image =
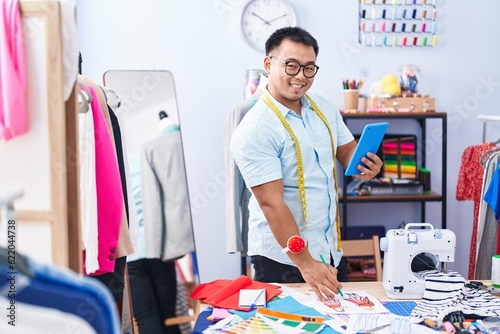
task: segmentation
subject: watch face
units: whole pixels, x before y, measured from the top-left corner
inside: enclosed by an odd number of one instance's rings
[[[241,20],[241,29],[244,37],[248,44],[257,50],[261,51],[265,51],[265,43],[269,36],[276,30],[283,27],[296,25],[296,16],[293,8],[286,0],[252,0],[247,4],[243,10]]]

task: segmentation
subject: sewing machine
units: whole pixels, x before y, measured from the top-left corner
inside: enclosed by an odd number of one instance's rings
[[[380,243],[380,249],[385,252],[383,267],[383,283],[384,289],[388,297],[395,299],[421,299],[425,290],[425,280],[412,270],[412,265],[417,266],[422,263],[425,267],[425,270],[446,270],[446,262],[454,262],[456,243],[456,236],[451,230],[445,229],[435,229],[431,224],[425,223],[421,224],[407,224],[404,229],[392,229],[386,232],[386,237],[381,238]],[[434,263],[430,264],[424,261],[423,254],[431,256]],[[409,229],[412,227],[418,227],[418,229]],[[442,262],[442,268],[437,267]],[[421,227],[429,227],[424,229]]]

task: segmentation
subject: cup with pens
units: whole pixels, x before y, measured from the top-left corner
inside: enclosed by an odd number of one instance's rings
[[[358,111],[359,96],[360,98],[359,92],[365,80],[343,80],[344,103],[344,107],[345,111],[353,112]]]

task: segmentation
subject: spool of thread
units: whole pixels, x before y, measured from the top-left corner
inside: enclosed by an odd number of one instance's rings
[[[443,326],[446,332],[450,334],[454,334],[456,333],[456,329],[453,324],[447,321],[443,323]]]
[[[425,318],[423,322],[424,322],[425,325],[431,328],[437,328],[439,327],[437,322],[431,319]]]
[[[492,284],[494,288],[500,288],[500,255],[496,255],[492,257],[492,279],[491,277]]]

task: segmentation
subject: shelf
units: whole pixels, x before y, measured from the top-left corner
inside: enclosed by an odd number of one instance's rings
[[[347,196],[346,202],[430,202],[434,201],[438,202],[442,201],[443,198],[444,197],[437,193],[431,192],[430,194],[414,195],[377,195],[355,196]],[[343,201],[343,196],[339,196],[339,200]]]
[[[382,118],[390,118],[413,119],[441,118],[446,117],[447,113],[445,112],[386,112],[388,113],[382,112],[370,113],[366,112],[362,113],[363,112],[353,113],[340,113],[344,119],[359,119]]]
[[[342,206],[342,214],[341,218],[343,230],[343,237],[345,238],[348,225],[348,204],[359,203],[371,203],[411,202],[420,204],[421,219],[424,221],[426,216],[426,203],[431,202],[441,202],[441,228],[445,229],[447,226],[447,217],[446,213],[447,201],[447,190],[446,186],[447,172],[447,112],[380,112],[376,113],[360,112],[356,113],[341,113],[345,123],[349,120],[363,120],[370,119],[375,120],[390,119],[396,119],[415,120],[420,126],[421,137],[420,142],[426,143],[427,119],[437,119],[441,121],[442,140],[441,143],[441,160],[442,164],[441,175],[441,194],[434,192],[428,194],[416,195],[409,194],[405,195],[375,195],[339,197],[339,202]],[[423,146],[421,161],[421,166],[426,166],[426,157],[425,146]],[[344,182],[342,188],[344,194],[347,193],[347,180],[344,175]]]

